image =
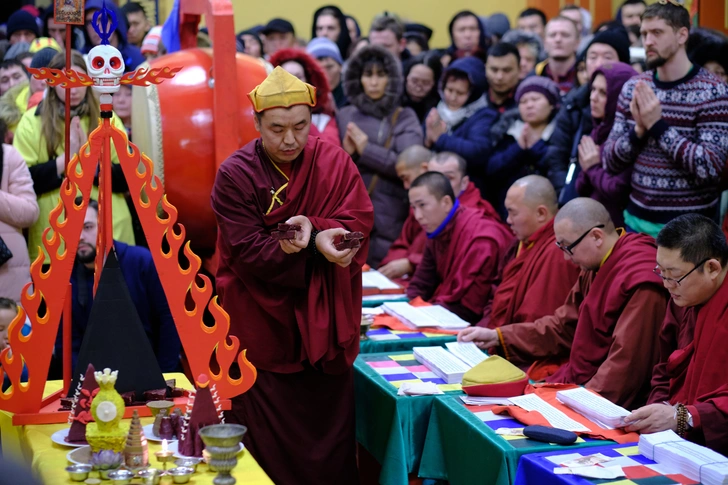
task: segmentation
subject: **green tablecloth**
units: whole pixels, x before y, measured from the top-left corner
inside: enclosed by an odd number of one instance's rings
[[[429,396],[398,396],[396,387],[366,362],[388,361],[394,356],[411,356],[411,352],[390,352],[360,355],[354,365],[355,374],[354,379],[356,402],[356,423],[357,439],[382,466],[379,482],[383,485],[400,485],[408,483],[408,474],[415,472],[419,469],[421,455],[424,444],[433,402],[449,395]],[[401,365],[411,366],[418,363],[400,360]],[[462,394],[459,389],[453,393]]]
[[[419,469],[419,476],[423,477],[446,480],[452,485],[513,485],[519,458],[525,454],[600,446],[613,443],[612,441],[594,440],[585,441],[580,439],[576,444],[567,447],[548,444],[523,438],[510,440],[496,434],[494,429],[502,427],[514,428],[523,426],[508,416],[496,417],[486,411],[489,407],[484,406],[467,408],[458,397],[449,396],[434,401],[430,415],[430,420]],[[470,409],[490,414],[489,424],[484,423],[482,416],[477,415]]]
[[[402,301],[406,302],[409,301],[408,297],[404,294],[400,295],[377,295],[367,296],[363,298],[362,307],[375,307],[379,306],[388,301],[400,302]]]
[[[426,336],[419,332],[410,332],[406,333],[398,332],[393,332],[387,329],[381,328],[368,331],[368,335],[385,332],[391,335],[392,339],[382,340],[369,339],[360,341],[360,353],[364,354],[402,351],[411,350],[415,347],[436,346],[443,346],[447,343],[456,341],[456,335],[448,335]]]

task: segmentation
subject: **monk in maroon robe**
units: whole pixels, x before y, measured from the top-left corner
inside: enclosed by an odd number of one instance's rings
[[[479,191],[467,176],[467,162],[460,156],[451,152],[442,152],[434,155],[423,147],[416,146],[406,149],[398,161],[397,172],[403,182],[405,189],[409,190],[412,181],[418,176],[427,171],[439,172],[446,176],[452,185],[453,191],[457,196],[462,207],[475,209],[480,211],[488,218],[501,223],[500,217],[490,203],[483,199]],[[408,217],[405,221],[400,237],[395,241],[378,269],[381,273],[403,285],[408,283],[407,279],[412,276],[424,253],[426,240],[426,234],[414,216],[414,211],[410,210]],[[427,161],[421,162],[426,154],[431,154]]]
[[[583,270],[564,303],[555,313],[532,322],[504,326],[494,330],[480,327],[461,340],[474,341],[483,348],[495,347],[508,359],[518,364],[529,363],[543,359],[568,358],[567,362],[545,380],[549,382],[584,385],[616,403],[626,407],[643,404],[648,397],[652,370],[658,359],[657,341],[668,298],[659,278],[652,272],[656,250],[654,239],[643,234],[627,234],[615,228],[605,207],[593,199],[577,198],[566,204],[555,217],[554,228],[557,243],[566,257]]]
[[[631,424],[628,430],[652,433],[670,429],[699,444],[707,446],[722,454],[728,454],[728,376],[725,365],[728,360],[728,286],[726,279],[728,259],[728,245],[720,227],[708,218],[695,214],[687,214],[674,219],[661,230],[657,239],[657,272],[662,276],[664,285],[672,296],[665,318],[660,336],[660,363],[654,367],[649,405],[637,410],[625,419]],[[677,419],[685,424],[681,430]]]
[[[511,248],[506,256],[506,263],[502,280],[495,294],[489,314],[484,315],[478,326],[496,328],[514,323],[529,322],[554,313],[563,303],[578,277],[579,269],[564,258],[563,253],[555,244],[553,225],[554,216],[558,211],[557,193],[548,179],[538,175],[530,175],[516,181],[509,190],[505,199],[505,206],[508,213],[507,221],[518,240]],[[464,329],[463,334],[470,333],[472,329]]]
[[[357,483],[353,378],[352,364],[359,350],[359,328],[362,297],[361,268],[367,256],[368,237],[373,225],[373,208],[355,164],[342,149],[308,136],[316,90],[279,68],[249,95],[256,113],[256,127],[262,136],[231,155],[219,168],[212,194],[212,206],[218,220],[218,251],[220,262],[216,283],[223,306],[231,316],[231,335],[236,335],[258,372],[256,384],[246,393],[234,399],[229,419],[249,427],[244,440],[247,449],[276,484]],[[336,250],[335,243],[351,230],[365,234],[360,249]],[[274,233],[281,223],[301,226],[292,236],[284,239]]]
[[[490,303],[501,275],[503,253],[512,241],[512,235],[503,225],[484,216],[481,211],[462,207],[454,195],[451,184],[443,174],[436,172],[428,172],[415,179],[409,191],[409,199],[417,220],[425,231],[428,238],[424,255],[407,289],[407,294],[410,299],[419,297],[434,304],[439,304],[471,323],[479,320],[486,305]]]

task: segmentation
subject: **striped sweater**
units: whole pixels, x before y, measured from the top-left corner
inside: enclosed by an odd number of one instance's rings
[[[684,213],[695,212],[716,218],[719,195],[719,184],[728,153],[728,85],[704,69],[695,66],[687,76],[675,82],[662,82],[654,78],[654,71],[649,71],[631,79],[625,84],[619,97],[615,121],[607,141],[602,148],[602,160],[612,173],[621,173],[633,166],[631,182],[632,191],[627,209],[632,215],[652,223],[665,223]],[[650,86],[660,101],[662,108],[662,119],[655,124],[641,140],[634,131],[635,122],[630,112],[630,104],[635,86],[640,80]]]

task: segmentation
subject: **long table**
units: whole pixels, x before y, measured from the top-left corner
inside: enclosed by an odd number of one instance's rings
[[[615,444],[582,450],[565,450],[531,454],[521,457],[515,481],[515,485],[650,485],[700,485],[695,481],[680,474],[672,474],[666,467],[658,465],[652,460],[639,454],[637,443],[619,445]],[[592,479],[571,475],[556,475],[553,471],[560,463],[594,453],[600,453],[614,460],[603,465],[606,466],[621,466],[627,478],[608,479]]]
[[[51,435],[57,431],[68,427],[68,424],[12,426],[12,413],[0,411],[0,437],[3,447],[3,455],[15,460],[23,460],[31,465],[32,469],[45,485],[71,485],[79,482],[72,482],[64,469],[69,463],[66,457],[71,448],[59,445],[51,441]],[[232,474],[241,484],[252,485],[270,485],[274,484],[249,453],[244,451],[238,456],[239,462]],[[189,483],[195,485],[211,485],[216,473],[208,472],[202,464]],[[161,468],[154,457],[154,453],[162,448],[158,442],[148,441],[150,466]],[[178,387],[191,388],[190,384],[183,374],[165,374],[165,379],[176,379]],[[46,395],[62,388],[62,381],[49,381],[46,386]],[[153,418],[141,418],[142,425],[153,423]],[[129,420],[123,420],[122,425],[128,426]],[[99,475],[92,473],[92,477]]]
[[[560,446],[531,440],[524,437],[498,435],[495,431],[499,428],[523,428],[522,424],[508,416],[495,415],[490,410],[493,406],[465,406],[458,397],[447,397],[433,402],[419,469],[419,476],[450,481],[450,485],[512,485],[515,479],[519,458],[526,454],[562,450],[566,452],[604,445],[613,442],[580,438],[573,446]]]
[[[354,366],[354,381],[356,401],[356,432],[358,441],[382,466],[379,483],[383,485],[400,485],[408,483],[408,475],[418,471],[433,402],[449,394],[462,394],[460,385],[447,385],[430,377],[422,378],[438,383],[440,388],[448,394],[433,396],[397,396],[399,384],[406,381],[419,380],[417,376],[426,371],[414,358],[411,351],[386,353],[363,354],[358,357]]]

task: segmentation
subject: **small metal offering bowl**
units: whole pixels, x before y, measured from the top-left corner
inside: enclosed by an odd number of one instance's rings
[[[366,318],[362,318],[361,320],[360,331],[360,340],[368,340],[367,331],[371,328],[372,324],[372,322]]]
[[[78,464],[69,466],[65,470],[69,473],[71,481],[82,482],[88,478],[89,474],[92,470],[92,466],[85,464]]]
[[[108,477],[112,480],[113,485],[128,485],[135,476],[135,474],[128,470],[115,470],[108,473]]]
[[[177,467],[167,471],[167,475],[172,476],[174,484],[181,484],[188,483],[191,477],[194,472],[194,469],[190,467]]]
[[[193,471],[197,471],[197,466],[202,462],[202,458],[194,457],[185,457],[179,458],[174,462],[177,467],[188,467],[193,469]]]
[[[138,472],[137,476],[141,478],[144,485],[159,485],[162,474],[161,470],[150,468]]]

